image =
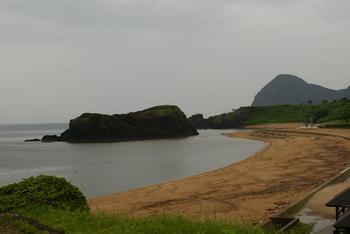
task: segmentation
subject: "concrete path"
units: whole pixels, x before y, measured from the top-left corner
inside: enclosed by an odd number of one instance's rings
[[[334,230],[335,229],[331,226],[329,226],[317,232],[314,232],[314,234],[332,234]]]

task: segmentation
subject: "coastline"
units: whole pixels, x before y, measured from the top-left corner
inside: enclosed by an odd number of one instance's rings
[[[90,209],[94,212],[117,213],[129,216],[143,216],[163,213],[173,215],[180,214],[192,217],[207,218],[219,218],[253,223],[266,221],[269,217],[277,214],[315,188],[350,165],[350,160],[346,156],[350,154],[350,148],[349,141],[341,136],[336,136],[339,132],[327,129],[327,133],[331,132],[332,135],[322,135],[324,130],[317,130],[320,134],[306,130],[297,130],[294,125],[283,125],[274,128],[270,125],[258,127],[267,130],[278,133],[279,137],[267,134],[261,135],[249,132],[237,132],[225,134],[230,137],[250,139],[263,141],[269,143],[264,149],[242,161],[208,172],[181,179],[119,193],[94,198],[89,200]],[[350,130],[341,130],[341,135],[350,136]]]

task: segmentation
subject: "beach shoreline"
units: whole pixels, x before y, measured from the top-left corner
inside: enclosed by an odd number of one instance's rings
[[[344,129],[325,130],[319,129],[297,129],[297,124],[281,124],[277,125],[247,126],[256,130],[249,132],[236,132],[224,134],[229,137],[250,139],[262,141],[269,143],[264,149],[246,159],[222,168],[189,177],[119,193],[93,198],[88,201],[92,212],[116,213],[134,217],[161,214],[175,215],[179,214],[191,217],[204,218],[218,218],[253,223],[264,222],[270,217],[277,214],[325,181],[347,168],[350,163],[350,147],[349,140],[345,138],[350,136],[350,130]]]

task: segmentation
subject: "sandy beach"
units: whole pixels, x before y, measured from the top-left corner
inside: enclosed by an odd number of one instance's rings
[[[268,143],[267,147],[253,156],[232,165],[212,171],[186,178],[119,193],[94,198],[88,201],[92,211],[97,212],[116,213],[129,216],[143,216],[163,213],[173,215],[180,214],[192,217],[207,218],[220,218],[245,222],[261,222],[278,213],[328,179],[332,177],[350,165],[350,130],[338,129],[299,129],[299,124],[277,124],[275,125],[248,126],[258,130],[250,132],[237,132],[225,134],[229,137],[233,137],[260,140]]]

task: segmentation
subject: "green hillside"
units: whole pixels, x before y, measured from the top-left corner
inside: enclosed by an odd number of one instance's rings
[[[326,102],[316,105],[311,104],[291,105],[263,106],[265,107],[243,107],[233,112],[221,114],[204,119],[202,115],[198,114],[189,118],[190,122],[198,129],[220,129],[241,127],[246,125],[274,123],[312,122],[324,126],[345,127],[350,124],[350,100],[346,99],[341,99],[330,102]]]

